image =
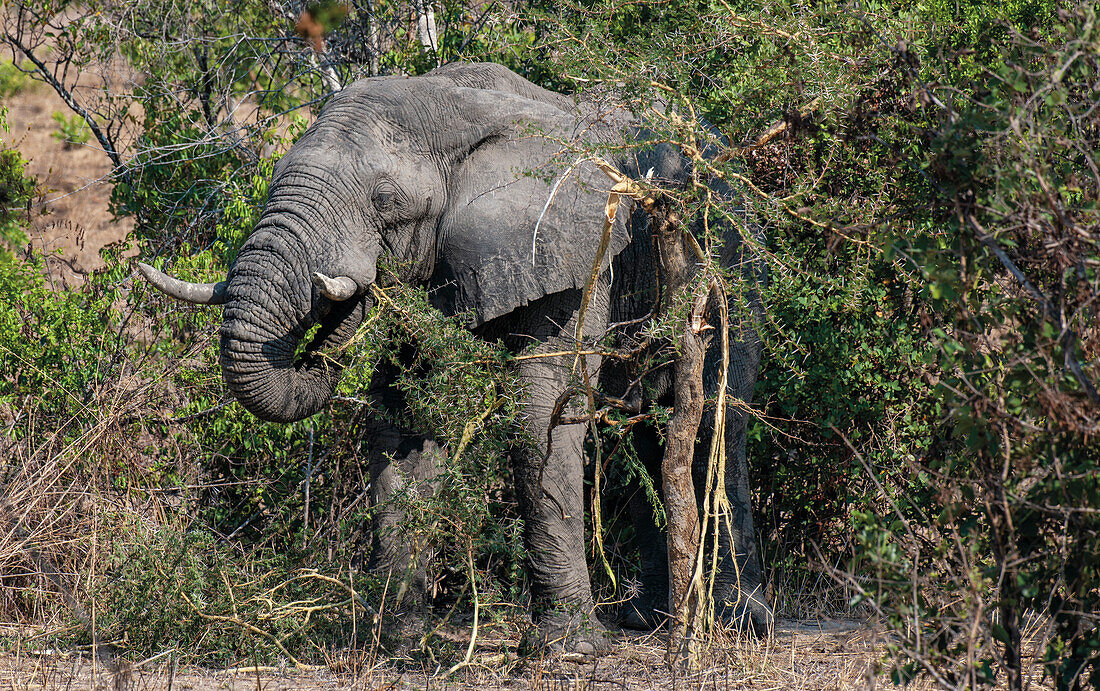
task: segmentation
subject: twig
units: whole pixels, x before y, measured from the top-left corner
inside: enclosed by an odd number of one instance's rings
[[[480,607],[479,597],[476,582],[476,572],[474,568],[472,556],[472,544],[468,539],[467,550],[467,563],[469,571],[470,583],[472,590],[474,601],[473,621],[471,635],[464,659],[450,668],[447,673],[449,675],[464,667],[469,665],[471,662],[478,632]]]
[[[567,167],[560,177],[556,180],[535,224],[532,234],[531,249],[531,264],[535,267],[536,259],[536,248],[538,233],[542,222],[547,212],[553,203],[561,186],[570,175],[575,168],[586,160],[582,157],[577,159],[574,163]]]
[[[181,424],[212,415],[221,410],[234,403],[236,399],[228,399],[210,408],[190,414],[176,417],[159,417],[136,415],[130,415],[119,420],[119,425],[126,425],[131,424],[140,420],[147,420],[153,422],[158,422],[164,424]]]
[[[737,156],[743,156],[762,148],[789,129],[791,120],[785,119],[774,124],[752,143],[733,148],[729,151],[714,158],[716,162],[726,162]],[[800,118],[806,118],[819,103],[821,99],[819,96],[798,110]]]
[[[116,168],[122,167],[121,158],[114,145],[97,124],[94,118],[89,112],[76,102],[70,91],[65,88],[48,69],[44,63],[36,57],[32,51],[22,44],[16,36],[9,32],[6,38],[12,45],[20,50],[28,60],[34,64],[41,78],[53,88],[70,109],[82,118],[93,133]]]

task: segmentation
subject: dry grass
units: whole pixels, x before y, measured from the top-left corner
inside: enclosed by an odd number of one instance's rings
[[[515,662],[513,636],[499,630],[484,632],[471,666],[447,678],[440,670],[399,671],[394,663],[381,657],[353,665],[350,653],[333,658],[328,669],[308,671],[271,668],[240,667],[230,670],[180,669],[173,664],[172,651],[143,663],[115,665],[86,655],[48,651],[32,653],[16,649],[0,658],[0,683],[14,689],[113,688],[147,689],[174,688],[207,689],[372,689],[403,688],[440,689],[776,689],[863,689],[891,683],[875,669],[883,651],[882,638],[863,622],[844,620],[812,622],[781,620],[774,637],[766,641],[730,641],[718,651],[712,651],[702,670],[674,675],[664,663],[665,635],[619,634],[613,654],[595,661],[582,663],[561,659],[539,659]],[[920,683],[908,687],[917,690],[933,687]]]
[[[773,637],[767,640],[730,640],[708,653],[700,670],[675,673],[664,663],[667,635],[618,632],[612,653],[593,662],[554,658],[517,660],[515,653],[521,622],[499,623],[479,630],[478,644],[470,665],[448,677],[445,666],[391,659],[372,651],[344,651],[330,655],[327,666],[311,669],[257,667],[245,662],[228,670],[180,668],[176,659],[177,650],[168,650],[139,663],[117,662],[102,652],[98,658],[86,653],[33,648],[37,637],[26,629],[7,631],[7,640],[15,642],[13,648],[0,657],[0,688],[21,689],[159,689],[172,688],[195,689],[474,689],[601,690],[683,689],[840,691],[847,689],[895,688],[882,662],[887,652],[885,635],[867,622],[850,619],[802,620],[780,619]],[[1026,689],[1048,689],[1037,666],[1027,670]],[[904,688],[915,691],[938,688],[928,679],[920,679]],[[447,636],[459,638],[470,634],[454,628]]]

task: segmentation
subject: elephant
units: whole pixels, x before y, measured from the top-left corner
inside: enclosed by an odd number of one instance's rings
[[[552,425],[557,400],[570,383],[579,310],[602,236],[610,179],[569,146],[606,147],[606,157],[626,175],[682,186],[691,183],[690,162],[676,147],[660,142],[633,148],[618,146],[652,138],[628,111],[547,91],[497,64],[455,63],[416,77],[373,77],[354,82],[332,96],[313,124],[276,164],[263,212],[222,282],[207,284],[184,283],[144,264],[138,268],[155,287],[181,300],[225,306],[220,333],[220,365],[229,390],[244,407],[263,420],[289,422],[313,415],[330,402],[341,368],[318,354],[351,339],[371,307],[380,259],[392,260],[398,280],[428,285],[435,307],[464,319],[475,335],[539,357],[519,358],[514,365],[526,387],[522,424],[534,444],[518,444],[509,456],[524,529],[531,589],[531,643],[537,648],[593,655],[608,649],[607,629],[597,616],[585,555],[584,425]],[[760,632],[772,624],[755,542],[745,455],[746,407],[729,406],[726,487],[733,513],[732,530],[722,532],[715,600],[726,619]],[[646,211],[624,199],[607,238],[606,262],[591,288],[582,333],[590,340],[649,314],[657,291],[655,248]],[[401,483],[428,480],[436,471],[437,443],[380,421],[371,451],[371,498],[378,506],[370,565],[375,570],[411,569],[409,554],[384,536],[401,515],[380,507]],[[657,627],[668,608],[668,572],[663,537],[641,492],[628,501],[642,555],[642,585],[620,613],[620,625],[635,628]],[[731,401],[750,402],[761,356],[759,296],[751,290],[740,319],[732,319],[728,383]],[[763,272],[730,223],[720,259],[757,282]],[[590,355],[585,360],[591,380],[619,386],[638,378],[629,366]],[[704,382],[709,397],[718,389],[722,364],[715,338],[705,355]],[[636,433],[638,451],[655,468],[662,453],[657,429]],[[382,371],[371,389],[384,406],[403,405]],[[705,465],[710,434],[702,431],[695,466]],[[301,340],[312,327],[316,334],[303,348]],[[657,384],[651,398],[667,396]],[[713,404],[703,424],[713,424]]]

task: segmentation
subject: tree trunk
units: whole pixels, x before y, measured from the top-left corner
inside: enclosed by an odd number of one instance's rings
[[[381,18],[376,14],[374,2],[368,1],[366,6],[368,15],[368,29],[367,34],[368,56],[368,68],[370,77],[379,76],[380,72],[380,60],[382,51],[380,38],[382,29]]]
[[[667,658],[671,664],[690,664],[696,653],[696,616],[700,591],[693,582],[694,566],[699,545],[701,531],[692,474],[695,442],[703,412],[704,394],[702,379],[704,352],[704,341],[693,327],[694,316],[705,307],[706,294],[696,300],[684,325],[680,341],[681,351],[673,367],[673,413],[669,422],[662,465],[663,497],[667,520],[670,601],[672,620]],[[686,244],[677,214],[669,213],[661,223],[657,233],[663,287],[666,296],[674,296],[686,287],[694,273],[694,256]]]
[[[989,458],[982,452],[982,459],[985,463],[985,512],[989,519],[994,557],[1001,573],[998,589],[998,610],[1001,635],[997,637],[1003,645],[1003,662],[1007,676],[1007,685],[1010,691],[1023,691],[1022,659],[1022,636],[1020,628],[1020,612],[1024,606],[1019,580],[1020,570],[1018,565],[1024,562],[1017,547],[1019,538],[1014,527],[1011,500],[1006,490],[1007,474],[997,459]]]
[[[429,0],[417,0],[415,4],[417,16],[418,34],[422,49],[434,55],[438,52],[439,43],[433,5]]]

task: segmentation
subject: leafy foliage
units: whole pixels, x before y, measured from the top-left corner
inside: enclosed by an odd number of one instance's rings
[[[403,542],[422,545],[426,554],[436,553],[438,572],[459,575],[463,579],[484,579],[480,591],[503,591],[503,597],[514,598],[521,593],[522,546],[508,467],[509,451],[524,438],[517,420],[521,390],[504,347],[477,339],[456,320],[431,307],[425,290],[398,285],[376,293],[380,297],[376,310],[346,349],[351,363],[338,390],[354,397],[363,396],[380,365],[397,374],[392,386],[401,392],[408,409],[391,413],[375,409],[373,415],[396,416],[392,421],[404,429],[414,430],[437,440],[448,450],[429,495],[403,494],[396,498],[407,518],[400,528]],[[479,573],[469,573],[463,564],[466,557],[477,561]]]
[[[0,363],[6,375],[0,381],[0,399],[18,418],[33,413],[36,422],[57,430],[75,422],[74,434],[79,433],[79,421],[90,421],[96,416],[86,407],[103,387],[117,376],[122,346],[116,329],[123,319],[115,305],[120,293],[110,288],[122,271],[118,267],[81,289],[55,291],[44,280],[40,259],[25,260],[8,255],[0,258]],[[18,435],[24,431],[24,426],[15,426],[9,432]]]
[[[6,98],[24,91],[29,88],[33,87],[35,84],[24,70],[19,68],[15,63],[9,60],[0,61],[0,98]]]
[[[920,669],[949,685],[991,683],[1000,676],[1015,688],[1021,679],[1021,623],[1032,610],[1051,617],[1051,635],[1043,640],[1051,674],[1060,686],[1084,685],[1095,664],[1094,622],[1071,613],[1095,610],[1084,582],[1096,583],[1090,566],[1070,575],[1059,568],[1094,562],[1096,530],[1089,524],[1094,498],[1095,332],[1093,210],[1096,185],[1091,58],[1093,12],[1059,13],[1054,3],[870,3],[835,14],[791,4],[760,9],[747,3],[569,3],[547,16],[561,27],[546,41],[579,85],[607,80],[642,100],[654,82],[683,116],[705,113],[739,146],[726,152],[733,165],[709,173],[732,180],[768,226],[768,317],[763,332],[770,355],[759,394],[766,415],[753,428],[753,462],[766,528],[776,551],[830,562],[849,554],[853,579],[905,637],[899,679]],[[686,142],[682,132],[671,131],[670,141]]]
[[[1085,98],[1100,75],[1100,65],[1082,49],[1095,41],[1095,12],[1086,6],[1021,33],[1006,24],[999,59],[981,66],[981,83],[940,113],[940,128],[923,161],[944,205],[939,234],[899,242],[899,248],[922,270],[931,304],[946,319],[931,332],[938,349],[932,356],[941,378],[933,394],[947,412],[922,463],[933,479],[929,494],[898,498],[900,510],[929,523],[942,542],[934,552],[913,549],[894,555],[871,549],[888,580],[904,568],[963,582],[969,597],[953,602],[911,597],[886,586],[879,591],[893,617],[928,618],[936,628],[911,632],[908,646],[930,646],[915,662],[951,681],[966,679],[972,685],[993,683],[1000,668],[1013,688],[1019,684],[1025,623],[1033,611],[1050,617],[1044,640],[1047,671],[1059,688],[1094,686],[1100,679],[1097,623],[1081,613],[1094,611],[1100,526],[1093,520],[1097,491],[1095,427],[1100,411],[1096,391],[1096,238],[1096,120]],[[976,621],[989,638],[977,645],[966,639]],[[954,664],[963,653],[976,661],[971,668]],[[924,543],[927,537],[910,533],[904,542]]]
[[[0,256],[25,243],[27,239],[24,229],[27,223],[27,208],[34,194],[36,187],[34,180],[25,175],[24,168],[26,162],[16,149],[6,147],[0,138]],[[0,131],[6,133],[8,129],[5,108],[0,108]]]
[[[57,123],[57,132],[50,135],[64,144],[66,148],[74,148],[87,142],[91,135],[84,120],[78,115],[66,116],[63,112],[55,111],[52,116],[53,120]]]

